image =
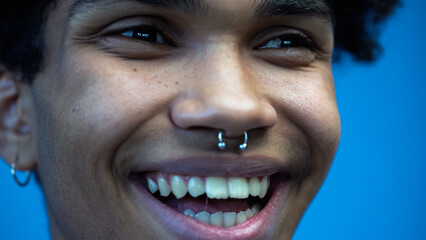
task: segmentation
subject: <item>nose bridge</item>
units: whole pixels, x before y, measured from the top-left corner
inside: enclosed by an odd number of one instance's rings
[[[221,44],[219,43],[212,47],[208,50],[206,50],[202,57],[204,63],[202,67],[203,71],[198,72],[203,76],[203,80],[211,82],[212,81],[218,82],[223,80],[228,79],[227,82],[232,83],[236,83],[243,80],[242,78],[245,73],[244,65],[242,61],[242,57],[239,49],[237,45],[229,44]]]
[[[198,89],[200,98],[202,98],[205,105],[215,109],[223,114],[229,114],[229,112],[238,113],[247,113],[247,111],[253,111],[259,103],[259,99],[253,82],[247,68],[244,64],[239,51],[236,46],[226,46],[220,45],[205,56],[206,60],[202,61],[205,63],[199,71],[200,77]]]
[[[255,88],[255,83],[253,77],[248,68],[245,64],[239,51],[238,46],[230,44],[217,44],[217,46],[208,48],[202,55],[200,63],[197,68],[194,75],[195,81],[192,97],[186,97],[183,101],[178,101],[178,105],[172,109],[172,116],[175,123],[182,128],[199,127],[208,127],[223,130],[227,136],[232,137],[240,136],[246,131],[257,128],[271,126],[275,123],[276,117],[275,110],[263,99],[259,90]]]

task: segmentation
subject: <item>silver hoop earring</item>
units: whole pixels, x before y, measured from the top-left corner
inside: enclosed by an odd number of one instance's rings
[[[218,136],[218,145],[217,145],[220,150],[224,150],[226,148],[226,144],[223,140],[222,135],[223,135],[222,131],[219,131]],[[244,133],[244,142],[238,146],[241,151],[245,151],[247,148],[248,135],[246,131]]]
[[[27,177],[24,182],[20,182],[16,175],[15,163],[12,163],[11,168],[11,173],[15,181],[19,186],[23,187],[27,185],[29,183],[31,175],[31,171],[29,170],[26,171],[27,175]]]

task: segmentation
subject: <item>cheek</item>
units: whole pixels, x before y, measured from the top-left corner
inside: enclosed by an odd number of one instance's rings
[[[100,169],[109,169],[113,160],[114,153],[128,137],[147,121],[159,116],[167,119],[168,114],[157,114],[162,111],[167,111],[168,103],[173,96],[175,90],[164,86],[169,82],[160,82],[156,79],[168,79],[163,70],[154,71],[149,69],[157,69],[152,66],[143,68],[134,67],[127,62],[106,60],[100,56],[76,53],[69,58],[61,68],[51,70],[54,74],[46,74],[36,81],[35,94],[40,136],[39,145],[41,163],[40,167],[44,177],[49,175],[50,168],[56,168],[58,172],[66,172],[66,175],[58,176],[66,185],[68,181],[75,181],[79,185],[78,177],[91,176]],[[104,173],[111,175],[110,171]]]
[[[287,76],[277,89],[274,95],[278,96],[279,114],[291,121],[302,130],[314,148],[328,155],[327,158],[332,158],[329,155],[334,155],[340,138],[340,119],[336,102],[333,79],[331,74],[327,73],[313,72],[305,72]]]
[[[173,96],[175,89],[170,87],[171,83],[164,79],[170,79],[166,70],[151,70],[160,69],[152,66],[139,66],[120,60],[106,60],[101,56],[86,54],[79,54],[85,57],[75,57],[67,66],[62,75],[67,77],[57,84],[54,91],[59,94],[55,104],[50,106],[51,114],[59,125],[66,125],[73,130],[66,133],[75,144],[81,142],[85,147],[90,146],[102,151],[116,147],[121,142],[132,132],[159,111],[167,110],[167,104]],[[83,143],[81,136],[86,136]],[[45,101],[49,103],[54,101]]]
[[[39,128],[39,171],[47,200],[55,215],[63,217],[64,221],[77,222],[82,225],[101,219],[110,219],[114,221],[109,215],[117,215],[110,212],[121,211],[113,207],[114,202],[120,201],[119,189],[117,189],[111,168],[115,151],[137,128],[153,118],[160,111],[167,108],[170,96],[174,93],[164,86],[164,80],[160,83],[156,80],[156,76],[165,76],[164,72],[156,71],[150,71],[114,62],[102,62],[102,59],[92,58],[86,56],[82,58],[76,58],[60,69],[52,69],[53,74],[45,73],[35,80],[34,92],[37,117]],[[111,209],[97,212],[93,209],[92,202],[99,202],[99,209]],[[85,212],[88,220],[82,220],[77,212]],[[68,201],[71,197],[81,201]],[[102,202],[100,197],[110,199]],[[167,114],[159,114],[165,118]]]

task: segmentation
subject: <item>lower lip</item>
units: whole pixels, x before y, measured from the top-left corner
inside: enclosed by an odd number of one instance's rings
[[[274,229],[281,211],[285,202],[285,181],[280,181],[274,188],[270,199],[265,207],[258,213],[243,223],[231,228],[227,228],[217,227],[213,225],[207,224],[187,216],[173,209],[162,203],[150,194],[142,185],[135,183],[137,193],[141,199],[140,203],[143,204],[143,208],[152,213],[159,222],[163,225],[164,229],[170,230],[177,239],[230,239],[270,239],[274,233]]]

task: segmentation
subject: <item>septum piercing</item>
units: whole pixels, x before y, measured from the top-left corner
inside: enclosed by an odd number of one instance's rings
[[[224,150],[226,146],[226,143],[223,141],[222,136],[222,131],[219,131],[218,136],[219,144],[218,142],[218,147],[220,150]]]
[[[27,170],[26,173],[27,173],[27,177],[24,182],[20,182],[16,175],[15,163],[12,163],[11,168],[11,173],[15,181],[18,185],[22,187],[26,186],[29,182],[31,175],[31,171]]]
[[[222,131],[219,131],[218,136],[218,141],[219,139],[218,145],[217,145],[220,150],[224,150],[226,148],[226,144],[223,140],[222,135],[223,135]],[[248,135],[246,131],[244,133],[244,142],[238,146],[241,151],[245,151],[247,149],[247,145]]]

